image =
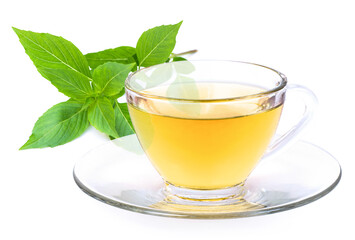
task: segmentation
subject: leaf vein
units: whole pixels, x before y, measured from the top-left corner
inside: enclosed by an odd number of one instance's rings
[[[61,80],[71,86],[75,89],[85,94],[86,95],[90,95],[90,92],[87,92],[82,89],[76,85],[75,85],[69,81],[68,81],[64,78],[63,78],[60,76],[54,73],[51,73],[47,72],[47,74],[49,74],[53,75]]]
[[[126,70],[122,70],[108,80],[103,88],[102,92],[104,92],[104,91],[109,84],[114,78]]]
[[[115,130],[111,128],[111,124],[110,126],[109,121],[106,117],[105,118],[106,114],[104,114],[103,110],[101,108],[100,104],[98,104],[98,108],[100,112],[103,117],[103,118],[111,130],[113,130],[114,133],[115,131]]]
[[[128,125],[130,129],[134,132],[134,130],[129,123],[121,109],[118,103],[116,101],[116,105],[118,109],[122,115],[124,120]]]
[[[83,108],[81,109],[76,113],[70,117],[64,120],[59,122],[53,127],[39,138],[38,137],[35,141],[31,142],[30,146],[31,145],[32,145],[37,142],[41,139],[42,139],[49,134],[54,131],[55,128],[60,124],[62,124],[67,121],[71,119],[76,116],[76,115],[80,113],[84,110],[86,109]]]
[[[64,62],[59,58],[55,55],[46,49],[44,48],[36,42],[29,38],[25,35],[21,33],[20,34],[22,35],[27,39],[42,49],[46,52],[51,55],[58,60],[63,64],[69,68],[83,75],[91,81],[92,81],[92,79],[79,71],[74,68],[68,64]]]
[[[157,45],[147,54],[145,58],[144,57],[140,64],[140,67],[146,59],[154,52],[157,47],[165,41],[165,39],[176,29],[172,29]]]

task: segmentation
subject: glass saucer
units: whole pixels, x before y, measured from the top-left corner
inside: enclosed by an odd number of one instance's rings
[[[289,148],[278,155],[262,160],[243,185],[243,197],[237,197],[228,201],[218,201],[214,204],[206,206],[195,201],[177,201],[167,193],[165,184],[145,155],[135,135],[130,135],[104,144],[90,151],[76,163],[73,174],[76,183],[85,193],[105,203],[124,209],[147,214],[172,217],[195,218],[229,218],[246,217],[267,214],[288,210],[310,203],[322,197],[335,188],[341,177],[341,168],[336,159],[324,150],[312,144],[300,141],[296,142]]]

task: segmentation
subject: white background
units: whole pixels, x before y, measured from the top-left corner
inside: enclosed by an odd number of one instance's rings
[[[349,239],[354,238],[352,218],[354,211],[354,149],[355,119],[354,115],[355,63],[355,9],[351,1],[315,1],[309,0],[287,1],[277,0],[261,1],[192,1],[77,1],[15,1],[0,2],[0,110],[0,239],[177,239],[202,237],[206,239],[228,238],[237,239],[317,239],[326,238]],[[87,151],[109,139],[92,129],[75,141],[53,149],[17,151],[19,147],[26,142],[38,117],[54,104],[67,99],[38,73],[23,49],[11,27],[59,35],[73,42],[84,53],[92,52],[124,45],[135,45],[141,33],[149,28],[160,25],[176,23],[183,20],[174,53],[197,48],[199,52],[194,58],[204,59],[209,58],[249,61],[272,67],[286,74],[290,82],[305,85],[314,91],[319,100],[319,108],[312,122],[301,137],[320,146],[337,158],[343,167],[343,178],[335,190],[319,200],[303,207],[276,214],[242,219],[216,220],[190,220],[155,217],[122,210],[104,204],[84,194],[73,181],[72,170],[77,159]]]

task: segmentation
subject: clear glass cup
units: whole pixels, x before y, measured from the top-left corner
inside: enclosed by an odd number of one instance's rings
[[[286,145],[291,142],[311,117],[316,101],[314,94],[305,87],[294,85],[288,85],[285,75],[273,69],[257,64],[233,61],[182,61],[162,64],[142,69],[130,75],[126,81],[126,95],[130,116],[140,143],[146,154],[155,168],[166,183],[165,193],[168,199],[180,204],[198,204],[209,205],[236,202],[243,198],[244,191],[243,186],[244,182],[259,162],[277,152]],[[304,106],[303,115],[296,125],[292,126],[290,130],[275,139],[274,137],[283,108],[286,96],[292,92],[297,93],[300,101]]]

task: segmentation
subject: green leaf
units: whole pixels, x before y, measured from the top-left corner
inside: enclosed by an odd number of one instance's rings
[[[178,62],[173,62],[161,64],[158,66],[154,66],[150,68],[145,71],[136,72],[134,78],[139,81],[134,81],[130,83],[132,87],[138,90],[153,88],[157,86],[165,84],[173,79],[175,81],[176,77],[180,75],[188,74],[194,71],[195,69],[194,65],[189,61],[176,61]]]
[[[187,61],[187,59],[182,57],[173,57],[173,61],[172,59],[173,62],[180,61]]]
[[[61,37],[56,36],[46,33],[38,33],[12,28],[18,36],[21,43],[25,49],[26,52],[33,62],[37,68],[54,69],[68,69],[88,77],[87,78],[89,81],[91,76],[88,63],[86,59],[80,51],[74,44],[67,40]]]
[[[176,36],[181,25],[182,21],[174,25],[164,25],[150,29],[144,32],[139,39],[136,46],[137,56],[139,62],[139,66],[143,66],[146,67],[158,64],[163,63],[168,59],[174,48],[176,43]]]
[[[118,138],[119,136],[116,130],[115,125],[115,115],[113,107],[111,101],[105,97],[100,97],[102,98],[97,98],[95,102],[89,107],[88,116],[88,118],[92,126],[93,126],[98,130],[113,137]]]
[[[131,120],[128,110],[128,108],[127,103],[120,103],[116,102],[114,106],[115,118],[115,127],[119,137],[121,137],[135,133]]]
[[[175,61],[172,63],[175,69],[177,74],[189,74],[195,71],[195,67],[192,62],[185,60],[187,61]]]
[[[105,95],[106,96],[112,96],[116,95],[120,93],[124,87],[124,83],[128,75],[134,64],[123,64],[111,62],[108,62],[96,68],[93,74],[93,84],[96,91]]]
[[[110,99],[117,100],[115,99],[119,98],[125,94],[125,88],[121,88],[123,89],[117,94],[112,96],[109,96]]]
[[[83,103],[80,103],[73,100],[68,100],[67,102],[63,102],[55,105],[47,111],[39,118],[34,127],[32,131],[32,134],[29,139],[20,149],[40,148],[47,147],[53,147],[67,143],[78,137],[86,130],[89,125],[87,114],[87,109]]]
[[[135,57],[136,53],[136,52],[135,48],[127,46],[122,46],[113,49],[109,49],[93,53],[89,53],[85,55],[86,59],[88,60],[89,66],[93,69],[97,68],[98,66],[108,62],[114,62],[126,64],[132,63],[136,63]]]
[[[13,28],[24,48],[26,52],[33,62],[42,76],[50,81],[53,85],[57,87],[59,91],[70,97],[76,98],[78,99],[90,96],[92,92],[90,83],[91,79],[91,73],[86,59],[80,51],[70,42],[60,37],[45,33],[37,33]]]
[[[142,82],[146,79],[146,88],[150,88],[158,86],[170,80],[173,76],[174,68],[173,70],[172,64],[163,64],[156,68],[153,67],[153,69],[149,77],[147,77],[147,79],[145,77],[141,77],[143,78]],[[141,76],[142,76],[142,74],[138,75]]]
[[[78,100],[87,98],[93,94],[93,91],[90,83],[85,76],[77,72],[71,70],[63,69],[59,71],[55,69],[43,69],[39,68],[38,70],[45,78],[50,79],[52,84],[61,92],[67,96]]]

